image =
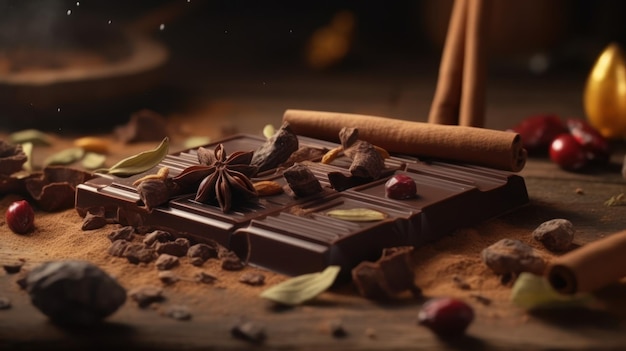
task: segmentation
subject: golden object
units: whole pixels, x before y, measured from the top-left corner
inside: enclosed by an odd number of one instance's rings
[[[323,164],[329,164],[336,159],[343,150],[343,147],[339,146],[330,150],[325,154],[323,156],[320,162]]]
[[[259,181],[252,184],[257,192],[258,196],[269,196],[279,194],[283,192],[283,188],[280,184],[274,181]]]
[[[626,62],[624,58],[624,54],[618,44],[612,43],[604,50],[595,63],[587,80],[584,92],[584,107],[589,123],[599,131],[605,138],[611,138],[626,137]]]
[[[86,151],[104,154],[108,153],[109,149],[109,143],[107,139],[96,137],[82,137],[74,141],[74,146],[81,148]]]
[[[167,167],[163,167],[158,170],[156,174],[150,174],[138,179],[134,181],[132,185],[136,187],[144,181],[152,179],[160,180],[164,180],[168,177],[169,173],[169,168]]]

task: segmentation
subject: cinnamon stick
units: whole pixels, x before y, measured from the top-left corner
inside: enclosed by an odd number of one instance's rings
[[[546,270],[547,278],[552,287],[558,292],[565,294],[574,294],[578,292],[592,292],[616,282],[622,278],[626,277],[626,230],[624,230],[583,246],[555,259]]]
[[[467,15],[467,0],[455,0],[450,18],[443,51],[440,63],[438,80],[429,115],[428,122],[436,124],[457,125],[459,115],[462,87],[463,66],[465,51],[465,34]]]
[[[444,159],[479,165],[516,172],[520,171],[525,166],[526,152],[522,146],[520,137],[517,133],[464,126],[456,126],[425,123],[365,115],[303,110],[286,110],[282,120],[289,123],[296,134],[330,141],[339,142],[338,133],[343,127],[359,128],[359,138],[392,152],[416,156]]]
[[[470,0],[467,6],[467,16],[466,23],[463,68],[460,109],[459,114],[459,125],[479,127],[483,127],[485,118],[486,78],[486,38],[488,21],[487,20],[489,7],[488,4],[489,0]]]

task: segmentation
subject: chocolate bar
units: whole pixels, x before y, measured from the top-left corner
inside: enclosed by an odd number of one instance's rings
[[[422,161],[412,157],[396,155],[386,159],[384,176],[375,181],[351,178],[348,170],[352,161],[346,156],[339,156],[329,164],[322,164],[316,158],[300,162],[309,168],[323,187],[323,192],[302,198],[297,198],[288,193],[277,194],[235,204],[226,214],[218,206],[195,201],[195,194],[186,194],[173,198],[166,204],[148,211],[142,204],[133,182],[144,175],[156,173],[161,167],[169,167],[171,177],[175,176],[190,166],[198,164],[196,148],[170,154],[155,169],[129,178],[100,175],[78,186],[76,194],[76,210],[82,217],[93,207],[103,207],[106,214],[122,224],[140,228],[161,229],[196,242],[216,241],[232,250],[251,264],[289,275],[295,275],[320,271],[329,265],[340,265],[344,274],[364,260],[377,260],[385,248],[400,246],[419,246],[438,239],[460,228],[470,226],[512,210],[527,203],[528,196],[523,178],[513,173],[478,166],[437,161]],[[417,185],[417,197],[405,200],[396,200],[385,197],[385,182],[393,173],[402,173],[414,179]],[[250,135],[236,135],[203,147],[212,149],[221,143],[228,152],[255,150],[265,143],[266,138]],[[360,221],[347,220],[329,215],[330,211],[356,209],[371,209],[384,215],[383,219]],[[274,180],[285,187],[286,183],[281,168],[258,173],[251,181]],[[298,136],[299,145],[326,150],[336,148],[337,144],[310,138]],[[328,175],[346,180],[340,184]]]

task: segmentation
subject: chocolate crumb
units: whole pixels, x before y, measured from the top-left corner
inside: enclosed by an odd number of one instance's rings
[[[265,281],[265,275],[262,274],[257,272],[247,272],[242,274],[239,278],[239,282],[250,285],[255,286],[259,286],[264,285]]]
[[[125,254],[126,249],[130,243],[129,241],[121,239],[114,241],[109,248],[108,251],[109,254],[116,257],[124,257],[124,252]]]
[[[180,257],[186,256],[190,245],[188,239],[184,238],[178,238],[173,241],[160,243],[162,242],[157,243],[156,248],[156,252],[160,254],[164,253],[175,256]]]
[[[25,262],[25,260],[20,258],[17,262],[9,264],[4,264],[3,267],[6,273],[9,274],[14,274],[19,273]]]
[[[242,270],[245,266],[245,265],[241,260],[234,252],[230,251],[229,251],[222,256],[224,257],[221,257],[222,261],[222,265],[221,266],[223,270],[234,271]]]
[[[452,278],[453,282],[457,288],[461,289],[462,290],[470,290],[471,288],[471,286],[461,277],[457,275],[454,275]]]
[[[196,266],[200,266],[206,261],[211,258],[216,258],[218,255],[218,250],[217,243],[212,246],[204,243],[200,243],[194,245],[189,248],[187,252],[187,256],[189,259],[192,265]]]
[[[365,329],[365,335],[370,339],[375,339],[376,337],[376,330],[373,328],[369,327]]]
[[[158,277],[161,282],[166,285],[171,285],[179,281],[180,277],[173,272],[168,270],[163,270],[165,271],[159,271],[158,273]]]
[[[162,314],[167,317],[177,320],[182,321],[187,321],[192,318],[192,314],[187,306],[183,305],[173,305],[165,308]]]
[[[11,308],[11,303],[10,299],[6,297],[0,296],[0,310],[3,310]]]
[[[266,338],[266,334],[263,326],[256,323],[250,321],[240,320],[231,329],[231,335],[236,338],[250,342],[255,344],[262,343]]]
[[[280,129],[260,147],[254,151],[253,157],[250,164],[258,167],[258,172],[262,172],[277,167],[288,159],[299,147],[298,137],[291,129],[288,123],[283,123]]]
[[[491,299],[482,295],[475,293],[470,294],[470,296],[480,303],[486,306],[490,305],[492,301]]]
[[[109,234],[108,235],[109,241],[113,242],[117,240],[121,240],[132,241],[133,237],[134,229],[134,227],[130,226],[124,226],[113,231]]]
[[[214,276],[205,272],[202,271],[195,274],[195,281],[199,283],[208,284],[213,284],[217,279],[218,278]]]
[[[175,238],[171,233],[161,230],[155,230],[145,235],[143,242],[146,246],[150,246],[157,242],[163,243],[174,240]]]
[[[333,320],[329,322],[329,327],[331,335],[336,338],[342,338],[347,336],[348,334],[343,325],[341,320]]]
[[[168,270],[178,265],[179,263],[179,258],[175,256],[167,254],[160,254],[155,263],[155,265],[157,269],[162,271],[164,270]]]
[[[124,255],[130,263],[135,264],[144,263],[148,263],[154,260],[156,255],[154,249],[147,247],[143,244],[137,243],[131,243],[125,248]]]
[[[129,295],[131,299],[137,303],[140,308],[145,308],[155,303],[161,302],[165,300],[165,298],[163,295],[163,291],[161,288],[154,286],[142,286],[129,291]]]
[[[85,216],[82,225],[81,229],[84,231],[98,229],[103,227],[107,224],[107,220],[103,215],[95,214],[88,212]]]

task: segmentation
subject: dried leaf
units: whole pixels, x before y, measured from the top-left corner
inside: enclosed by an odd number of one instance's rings
[[[547,308],[551,308],[585,306],[591,303],[593,299],[590,294],[568,295],[560,294],[552,288],[545,277],[526,272],[520,274],[511,290],[511,301],[519,307],[529,310]]]
[[[64,165],[72,163],[82,158],[84,154],[84,149],[77,147],[72,147],[74,148],[65,149],[49,156],[44,162],[44,166],[55,165]]]
[[[87,169],[92,170],[97,169],[103,166],[106,160],[106,156],[105,155],[93,152],[87,152],[84,157],[82,161],[82,166]]]
[[[613,196],[608,200],[604,203],[604,205],[609,206],[622,206],[626,205],[626,200],[624,197],[624,193],[620,193],[620,194]]]
[[[340,270],[340,266],[333,265],[327,267],[324,271],[315,273],[306,274],[291,278],[267,289],[262,292],[260,296],[278,303],[288,305],[297,305],[312,299],[329,288],[334,282]]]
[[[276,132],[275,128],[272,124],[268,124],[264,126],[263,131],[263,135],[268,139],[272,137],[275,133]]]
[[[352,209],[340,209],[328,211],[326,214],[331,217],[349,221],[358,222],[364,222],[384,220],[388,216],[382,212],[371,209],[363,208],[354,208]]]
[[[167,155],[169,151],[169,138],[165,137],[157,148],[152,150],[146,151],[140,153],[122,160],[108,169],[100,170],[100,172],[121,177],[127,177],[147,171],[159,164]]]
[[[38,130],[34,129],[27,129],[12,133],[9,137],[11,143],[18,144],[23,144],[29,142],[35,145],[51,145],[50,137],[46,134]]]

